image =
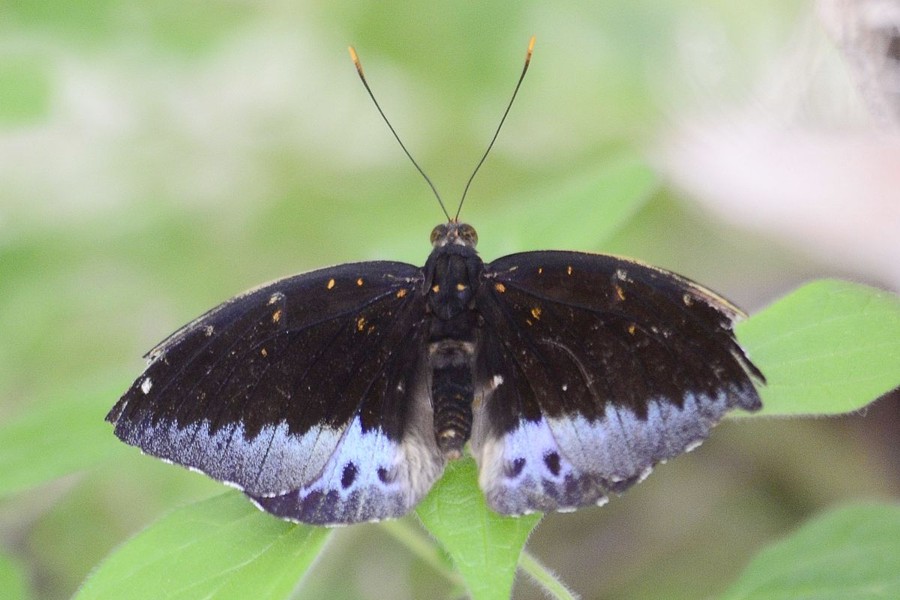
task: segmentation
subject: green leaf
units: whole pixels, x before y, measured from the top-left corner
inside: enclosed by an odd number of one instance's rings
[[[420,524],[410,519],[391,519],[382,521],[378,525],[384,532],[392,536],[395,540],[404,545],[409,552],[430,566],[458,588],[462,589],[462,580],[453,569],[449,558],[443,551],[422,529]]]
[[[110,425],[104,422],[105,413],[122,390],[118,387],[87,385],[82,390],[77,384],[67,396],[47,403],[39,402],[37,409],[0,428],[0,497],[34,486],[94,465],[104,459],[119,446]]]
[[[753,360],[766,376],[768,383],[761,391],[765,415],[827,414],[841,413],[859,409],[900,384],[900,298],[893,294],[865,286],[837,280],[821,280],[803,286],[736,327],[739,339]]]
[[[28,587],[26,575],[17,561],[4,554],[0,554],[0,589],[4,598],[8,600],[25,600],[31,597]]]
[[[886,506],[842,507],[813,520],[786,539],[766,549],[753,559],[745,572],[724,596],[722,600],[791,600],[814,599],[818,600],[889,599],[900,598],[900,505]]]
[[[318,555],[330,533],[329,529],[289,524],[257,510],[238,492],[231,492],[175,510],[129,541],[104,561],[85,583],[77,596],[79,600],[100,598],[121,599],[157,598],[278,599],[287,597]]]
[[[426,528],[449,554],[465,582],[471,597],[475,600],[506,599],[510,597],[519,558],[529,535],[543,515],[536,514],[513,518],[501,516],[489,509],[477,484],[477,471],[474,461],[469,458],[449,463],[444,475],[417,509],[417,513]]]

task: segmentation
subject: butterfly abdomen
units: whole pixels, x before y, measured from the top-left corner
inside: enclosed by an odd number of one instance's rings
[[[450,364],[434,367],[432,379],[432,400],[434,415],[434,428],[435,438],[441,453],[450,460],[461,457],[463,447],[471,435],[473,419],[472,403],[474,396],[474,387],[471,367],[467,360],[458,364]]]

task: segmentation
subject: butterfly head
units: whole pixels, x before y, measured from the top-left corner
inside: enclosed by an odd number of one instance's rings
[[[437,225],[432,231],[431,236],[431,242],[434,248],[439,248],[454,244],[474,249],[477,244],[478,238],[477,233],[473,227],[467,224],[454,221]]]

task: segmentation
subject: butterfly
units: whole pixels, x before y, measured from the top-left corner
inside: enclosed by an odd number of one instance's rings
[[[149,365],[107,415],[119,438],[147,453],[203,473],[243,491],[258,507],[284,519],[318,525],[336,525],[400,517],[412,509],[439,479],[447,462],[471,453],[479,468],[479,485],[491,509],[505,515],[568,510],[601,503],[646,477],[655,464],[697,447],[729,409],[761,409],[757,387],[766,380],[736,341],[732,325],[743,313],[723,298],[685,277],[629,259],[605,255],[563,251],[523,252],[485,263],[476,252],[476,229],[458,220],[458,212],[431,232],[432,249],[423,267],[386,261],[344,264],[282,279],[237,296],[182,327],[146,355]],[[368,91],[358,60],[351,49],[359,73]]]

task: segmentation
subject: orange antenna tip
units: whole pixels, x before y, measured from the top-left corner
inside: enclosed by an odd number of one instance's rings
[[[387,118],[376,99],[365,77],[361,63],[355,50],[352,46],[348,46],[348,50],[362,83],[375,106],[384,121],[406,155],[430,187],[436,198],[442,210],[449,220],[451,219],[437,190],[433,183],[412,156]]]
[[[357,54],[353,46],[348,46],[348,49],[351,59],[359,72],[361,76],[363,73],[362,67]]]
[[[456,214],[452,221],[457,222],[458,217],[470,186],[475,176],[483,164],[492,148],[507,117],[530,64],[536,37],[532,36],[530,40],[522,71],[517,82],[509,102],[500,120],[500,122],[485,152],[479,161],[468,180],[465,187],[457,209]]]

